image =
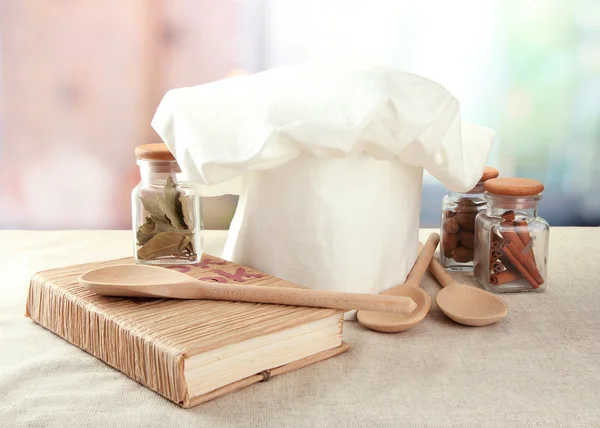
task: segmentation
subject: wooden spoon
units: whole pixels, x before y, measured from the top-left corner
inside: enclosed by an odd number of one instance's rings
[[[448,274],[439,262],[434,257],[429,266],[430,271],[443,288],[437,295],[436,301],[443,313],[455,322],[469,326],[484,326],[494,323],[503,318],[508,314],[508,307],[502,299],[495,295],[482,289],[457,283],[452,276]]]
[[[405,283],[395,286],[380,293],[380,295],[389,295],[410,297],[416,302],[417,308],[410,314],[393,314],[380,312],[360,310],[357,314],[357,320],[364,326],[370,329],[381,332],[392,333],[404,331],[412,327],[418,323],[426,316],[430,309],[431,305],[431,299],[428,293],[423,290],[419,287],[422,278],[432,258],[440,238],[439,234],[435,233],[430,235],[426,243],[423,247],[414,266],[409,274]]]
[[[164,268],[145,265],[117,265],[91,270],[80,276],[79,283],[94,293],[110,296],[221,300],[330,308],[347,310],[365,309],[406,314],[412,313],[417,306],[411,298],[402,296],[381,296],[369,294],[350,293],[314,290],[302,288],[228,284],[201,281],[185,274]],[[283,280],[278,284],[286,284]]]

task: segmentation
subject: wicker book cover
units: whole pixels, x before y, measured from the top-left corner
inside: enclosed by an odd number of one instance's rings
[[[350,347],[342,341],[343,311],[339,310],[223,301],[124,298],[96,295],[84,289],[78,282],[78,277],[86,271],[100,267],[133,262],[130,258],[60,268],[36,273],[31,280],[25,315],[37,323],[182,407],[191,407],[277,375],[289,372],[345,352]],[[200,279],[225,283],[241,283],[268,286],[300,286],[206,254],[198,264],[186,266],[166,266]],[[258,360],[251,355],[263,355]]]

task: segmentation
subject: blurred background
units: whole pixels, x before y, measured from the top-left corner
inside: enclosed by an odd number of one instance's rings
[[[440,82],[461,101],[463,118],[495,129],[498,135],[489,162],[505,176],[533,177],[545,183],[546,189],[539,212],[553,225],[600,225],[600,1],[596,0],[439,0],[103,0],[0,0],[0,228],[23,229],[130,229],[130,192],[139,179],[133,151],[135,145],[158,140],[149,124],[162,95],[170,88],[195,85],[223,78],[234,70],[242,69],[252,73],[280,65],[322,59],[345,58],[377,60]],[[446,189],[427,174],[424,180],[421,226],[439,226],[439,206]],[[205,225],[210,228],[227,228],[235,209],[236,196],[204,199]]]

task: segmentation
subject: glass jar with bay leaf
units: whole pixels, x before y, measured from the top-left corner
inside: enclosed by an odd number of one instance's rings
[[[140,169],[141,181],[132,192],[132,218],[134,237],[134,252],[136,262],[152,264],[193,264],[200,260],[202,252],[202,226],[200,204],[200,197],[193,187],[186,184],[182,173],[175,159],[166,146],[166,144],[142,144],[135,149],[138,165]]]

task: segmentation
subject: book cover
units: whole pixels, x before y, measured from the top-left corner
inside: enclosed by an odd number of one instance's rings
[[[89,292],[78,283],[78,277],[88,270],[117,264],[134,263],[133,258],[128,258],[66,267],[36,273],[31,280],[25,315],[37,323],[177,404],[188,408],[250,385],[345,352],[350,347],[342,341],[343,310],[223,301],[106,297]],[[270,286],[300,286],[206,254],[198,264],[164,266],[206,281]]]

